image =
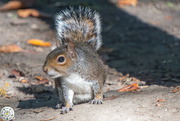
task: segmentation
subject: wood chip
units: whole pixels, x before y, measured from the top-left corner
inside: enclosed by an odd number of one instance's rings
[[[159,107],[163,105],[164,104],[157,103],[156,106]]]

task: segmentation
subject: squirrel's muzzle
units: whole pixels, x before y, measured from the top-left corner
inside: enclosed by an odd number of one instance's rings
[[[43,66],[43,71],[46,73],[48,73],[48,68],[45,66]]]

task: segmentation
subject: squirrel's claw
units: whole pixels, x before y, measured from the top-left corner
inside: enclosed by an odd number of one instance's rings
[[[63,104],[60,103],[56,104],[55,108],[58,109],[59,109],[63,106],[61,105]]]
[[[68,113],[68,112],[73,110],[73,107],[71,106],[69,107],[62,107],[61,111],[61,115],[62,114]]]
[[[61,102],[59,100],[56,104],[55,108],[58,109],[63,108],[61,107],[66,105]]]
[[[102,99],[94,99],[90,101],[90,104],[103,104],[103,103]]]

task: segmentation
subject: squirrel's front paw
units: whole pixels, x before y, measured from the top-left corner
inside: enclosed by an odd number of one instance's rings
[[[102,99],[98,99],[94,98],[94,99],[90,101],[90,104],[103,104],[103,103]]]
[[[63,106],[61,110],[61,114],[69,113],[68,112],[73,110],[73,106],[68,107],[66,106],[64,108]]]

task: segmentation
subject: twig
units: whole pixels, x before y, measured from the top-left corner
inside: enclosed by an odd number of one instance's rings
[[[180,90],[180,87],[178,87],[178,88],[172,91],[172,93],[175,93]]]
[[[49,119],[43,119],[40,121],[49,121],[55,119],[55,116]]]
[[[103,99],[103,101],[105,101],[117,98],[119,96],[114,96],[107,98]]]

